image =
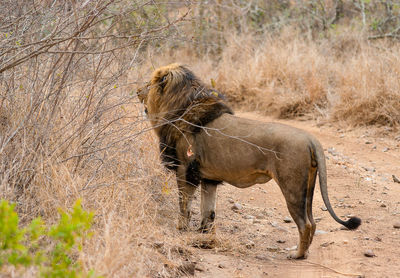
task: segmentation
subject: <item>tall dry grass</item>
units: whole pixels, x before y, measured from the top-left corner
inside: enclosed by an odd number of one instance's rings
[[[2,7],[6,16],[0,19],[0,132],[0,197],[16,204],[22,226],[39,215],[49,225],[57,222],[57,208],[69,209],[80,198],[84,209],[93,211],[95,215],[91,238],[84,242],[82,251],[76,252],[86,269],[93,269],[98,276],[117,277],[174,276],[179,270],[180,263],[189,258],[189,254],[177,251],[177,245],[181,245],[175,226],[177,196],[172,173],[167,172],[159,163],[158,145],[135,94],[135,86],[141,82],[139,66],[142,62],[139,54],[145,46],[162,40],[173,24],[177,24],[182,19],[182,14],[173,15],[166,21],[154,6],[145,1],[107,1],[100,0],[80,2],[37,2],[6,1]],[[23,274],[7,268],[1,270],[4,275],[18,277]],[[24,275],[29,278],[33,273],[28,271]]]
[[[279,35],[261,37],[252,35],[226,35],[227,43],[218,60],[210,56],[202,56],[201,59],[195,60],[185,57],[185,52],[169,57],[165,62],[180,61],[189,65],[205,80],[215,79],[217,88],[226,94],[231,102],[236,108],[244,110],[255,110],[261,113],[281,118],[309,117],[318,118],[324,121],[339,121],[351,126],[364,125],[381,125],[398,127],[400,123],[400,64],[399,60],[400,46],[387,41],[371,42],[360,34],[351,32],[346,28],[336,30],[327,37],[318,40],[305,36],[294,28],[285,28]]]
[[[26,96],[26,91],[12,95],[19,99],[11,102],[4,100],[1,112],[6,123],[1,129],[1,170],[0,197],[16,203],[22,226],[34,217],[41,216],[49,225],[57,221],[57,208],[69,209],[77,199],[81,199],[84,209],[95,212],[94,224],[91,231],[94,235],[84,243],[82,252],[79,252],[79,258],[88,270],[93,269],[96,274],[111,277],[120,277],[173,276],[179,272],[179,265],[190,256],[177,251],[182,244],[175,226],[177,194],[174,188],[174,177],[159,164],[157,139],[152,133],[135,96],[131,96],[125,87],[118,89],[118,85],[130,82],[123,79],[110,87],[108,93],[93,94],[83,109],[78,105],[87,101],[87,90],[79,83],[73,86],[57,104],[49,100],[44,100],[36,107],[37,113],[30,114],[32,103]],[[25,277],[30,277],[31,273],[27,272]],[[112,65],[107,72],[112,73]],[[13,276],[12,270],[9,275]]]

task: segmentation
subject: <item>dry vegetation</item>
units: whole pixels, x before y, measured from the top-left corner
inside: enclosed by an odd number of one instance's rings
[[[400,124],[400,48],[396,42],[399,7],[392,3],[391,9],[378,1],[299,1],[295,4],[285,1],[233,1],[229,5],[220,0],[209,6],[201,2],[169,3],[158,1],[98,1],[87,1],[8,1],[2,2],[3,16],[0,23],[0,197],[15,202],[23,224],[40,214],[47,223],[54,223],[56,208],[69,208],[80,197],[84,208],[95,212],[94,236],[86,242],[80,256],[86,267],[109,277],[173,276],[182,271],[185,260],[190,259],[190,252],[185,248],[198,238],[193,234],[182,236],[175,229],[176,207],[174,176],[159,166],[157,140],[150,130],[134,92],[137,86],[146,81],[154,67],[176,61],[188,64],[204,80],[214,79],[217,88],[226,94],[233,105],[244,110],[256,110],[282,117],[312,116],[327,121],[344,121],[351,125],[386,125],[396,127]],[[223,241],[213,240],[219,247]]]
[[[397,54],[400,50],[397,45],[389,48],[384,44],[373,45],[360,38],[348,35],[346,30],[341,30],[339,35],[333,34],[331,38],[322,39],[318,42],[301,36],[293,29],[283,31],[279,37],[268,37],[258,44],[251,38],[238,37],[230,39],[229,47],[223,53],[221,61],[218,67],[216,82],[221,90],[227,92],[231,96],[235,103],[245,104],[246,109],[250,107],[268,114],[273,113],[279,117],[296,117],[311,113],[326,120],[340,120],[352,125],[370,125],[375,124],[397,126],[400,122],[400,96],[399,92],[400,86],[399,58]]]

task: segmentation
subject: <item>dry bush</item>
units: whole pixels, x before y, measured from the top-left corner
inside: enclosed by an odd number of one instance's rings
[[[397,45],[390,48],[381,47],[377,49],[374,46],[364,45],[361,53],[346,61],[342,67],[343,71],[338,72],[339,80],[337,91],[340,96],[340,101],[333,108],[332,114],[334,119],[342,120],[354,125],[377,125],[398,126],[400,123],[400,61],[396,53],[400,50]]]
[[[398,126],[400,122],[399,68],[400,64],[397,56],[398,46],[387,42],[370,42],[359,34],[350,32],[347,28],[333,31],[328,38],[317,40],[306,38],[293,28],[287,28],[280,34],[262,38],[251,35],[226,35],[227,44],[221,54],[221,59],[216,62],[210,56],[194,62],[188,62],[196,69],[205,67],[208,71],[198,71],[206,81],[215,78],[217,88],[225,93],[233,105],[242,110],[252,110],[282,118],[289,118],[306,116],[317,117],[334,121],[339,120],[351,125],[381,125]],[[179,61],[187,62],[180,53]],[[203,64],[208,60],[208,66]]]
[[[223,53],[219,68],[219,73],[216,80],[219,88],[226,93],[234,103],[238,103],[242,106],[261,111],[281,117],[288,117],[301,116],[313,109],[313,105],[325,106],[330,74],[328,67],[326,69],[327,58],[318,54],[317,46],[312,44],[306,39],[300,37],[290,30],[286,30],[280,37],[268,37],[261,41],[256,41],[250,37],[233,37]]]
[[[0,197],[15,202],[22,224],[40,215],[49,225],[55,222],[57,208],[70,208],[79,197],[85,209],[94,211],[95,219],[92,238],[86,241],[79,256],[87,269],[94,269],[96,273],[112,277],[172,276],[176,273],[181,260],[187,259],[188,255],[173,251],[180,240],[170,240],[176,237],[175,223],[176,191],[172,189],[174,184],[172,174],[164,170],[159,162],[157,140],[153,135],[133,90],[140,81],[138,66],[144,61],[138,56],[145,48],[158,43],[171,34],[171,26],[177,29],[186,12],[164,13],[163,6],[151,5],[146,1],[99,1],[51,1],[23,3],[19,1],[7,1],[1,5],[6,16],[1,18],[0,69]],[[155,242],[163,245],[163,253],[154,246]]]
[[[397,81],[398,77],[398,60],[395,53],[399,50],[395,42],[399,37],[399,20],[400,7],[391,1],[343,1],[339,0],[319,1],[234,1],[213,1],[214,5],[208,5],[200,0],[193,12],[194,22],[189,32],[194,30],[194,44],[185,46],[170,55],[170,59],[164,58],[162,60],[186,62],[207,81],[212,78],[216,80],[217,88],[226,93],[234,105],[244,110],[257,110],[263,113],[283,118],[304,116],[321,117],[327,120],[340,120],[352,125],[369,125],[374,124],[399,126],[399,118]],[[182,49],[187,49],[187,54],[191,57],[197,54],[198,59],[186,58]]]

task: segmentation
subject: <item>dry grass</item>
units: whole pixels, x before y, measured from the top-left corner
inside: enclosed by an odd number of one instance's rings
[[[159,163],[158,143],[143,115],[142,108],[132,90],[133,79],[118,74],[120,70],[118,62],[100,57],[93,57],[95,68],[100,66],[104,69],[104,78],[95,83],[90,79],[73,76],[57,98],[51,88],[44,88],[42,94],[37,94],[41,89],[30,87],[31,74],[42,78],[42,74],[24,67],[18,70],[26,71],[26,75],[18,75],[16,90],[9,90],[4,86],[0,106],[1,123],[0,150],[0,197],[16,203],[22,226],[39,215],[49,224],[57,222],[57,208],[69,209],[77,199],[81,199],[83,208],[95,212],[92,238],[86,241],[79,255],[86,268],[95,270],[97,274],[113,277],[175,276],[179,271],[180,263],[191,255],[174,251],[182,244],[175,226],[177,194],[174,188],[175,181],[172,173],[166,171]],[[49,66],[44,68],[44,73],[53,66],[49,61]],[[161,251],[154,244],[164,246]],[[45,58],[37,64],[46,64]],[[32,273],[26,271],[25,276],[30,277]],[[13,276],[12,268],[8,274]],[[167,186],[168,190],[161,190]]]
[[[179,243],[179,239],[173,241],[169,239],[176,237],[175,222],[176,192],[172,188],[169,194],[163,194],[161,189],[167,182],[171,188],[175,182],[172,175],[166,172],[159,163],[156,138],[149,132],[141,134],[148,126],[138,118],[139,111],[134,100],[131,104],[134,109],[125,113],[124,120],[119,120],[118,109],[104,116],[98,128],[107,131],[104,138],[98,134],[98,130],[95,126],[85,132],[97,134],[100,141],[90,147],[95,153],[80,157],[83,149],[81,140],[75,140],[69,144],[65,155],[49,155],[53,148],[62,149],[62,143],[76,132],[71,128],[63,129],[62,135],[52,130],[47,132],[48,145],[43,143],[37,150],[31,150],[35,144],[32,136],[24,134],[15,137],[7,145],[2,142],[5,149],[2,156],[2,172],[1,197],[16,202],[22,224],[39,215],[49,224],[57,221],[57,208],[70,208],[76,199],[80,198],[84,208],[95,212],[95,222],[92,230],[93,236],[85,244],[80,256],[86,267],[109,277],[127,277],[132,276],[141,277],[149,275],[171,276],[175,272],[183,255],[172,251]],[[160,252],[151,244],[161,241],[168,252]],[[7,115],[7,119],[17,124],[21,118],[14,115]],[[75,106],[63,105],[63,113],[73,112]],[[19,102],[17,111],[26,111],[25,103]],[[4,139],[11,136],[12,129],[3,130]],[[122,142],[118,142],[122,135],[126,138]],[[137,119],[132,122],[128,123],[128,119]],[[60,127],[61,122],[54,127]],[[169,265],[168,261],[175,262]],[[35,129],[31,132],[39,132]]]
[[[233,37],[224,53],[221,61],[218,65],[217,83],[219,88],[244,110],[253,109],[282,118],[309,115],[325,118],[325,120],[339,120],[351,125],[369,125],[374,124],[398,126],[400,122],[399,61],[397,56],[398,46],[387,46],[387,44],[373,45],[362,39],[351,35],[337,35],[333,38],[322,40],[318,42],[299,36],[293,30],[288,30],[279,37],[267,38],[260,43],[251,38]]]
[[[157,8],[144,1],[100,1],[43,3],[38,9],[38,2],[27,5],[11,1],[3,3],[7,16],[1,19],[3,26],[1,30],[0,77],[0,197],[15,203],[22,225],[40,215],[49,225],[57,221],[57,208],[69,209],[80,197],[84,209],[94,211],[93,237],[86,241],[79,256],[87,269],[94,269],[96,273],[110,277],[175,276],[181,261],[190,255],[173,251],[180,242],[175,226],[177,194],[174,189],[174,176],[160,166],[157,140],[153,135],[134,92],[134,85],[138,80],[141,46],[157,40],[169,27],[153,13],[154,22],[141,20],[148,10]],[[155,243],[163,245],[163,252],[155,247]],[[171,189],[163,192],[162,188],[167,184]],[[170,20],[180,21],[180,14]],[[25,276],[29,277],[33,274],[27,271]],[[9,276],[19,276],[10,271]]]
[[[251,35],[226,35],[227,46],[223,49],[220,60],[210,56],[205,55],[193,60],[193,53],[187,49],[181,50],[157,60],[154,67],[177,61],[189,65],[206,83],[215,78],[217,88],[226,94],[231,102],[237,109],[256,111],[281,118],[308,117],[318,118],[324,121],[341,121],[351,126],[366,125],[381,125],[398,126],[400,122],[400,77],[399,47],[388,42],[372,42],[346,28],[333,31],[328,37],[317,40],[309,38],[292,28],[287,28],[278,36],[266,36],[262,38]]]
[[[106,147],[117,142],[122,126],[113,126],[115,130],[101,143],[107,149],[82,159],[82,166],[77,166],[77,157],[62,163],[59,157],[49,157],[38,151],[32,152],[27,158],[24,153],[30,149],[20,145],[29,143],[30,137],[19,138],[20,143],[13,144],[12,148],[20,149],[21,153],[8,153],[9,157],[2,157],[2,163],[7,164],[6,159],[14,158],[15,167],[4,171],[1,187],[1,197],[16,202],[22,224],[40,214],[49,225],[57,220],[57,208],[70,208],[76,199],[80,198],[84,208],[95,212],[95,220],[92,230],[93,236],[85,242],[83,250],[80,254],[80,259],[88,270],[93,268],[97,273],[111,277],[144,277],[149,275],[161,277],[175,275],[182,261],[188,258],[191,254],[181,254],[175,250],[182,244],[175,226],[177,193],[174,187],[174,178],[171,173],[166,172],[159,163],[156,138],[149,132],[141,134],[149,126],[137,120],[134,125],[120,122],[131,129],[123,136],[131,137],[112,147]],[[14,183],[5,175],[16,175],[31,179],[27,187]],[[16,168],[25,170],[24,165],[33,167],[34,177],[22,175]],[[76,142],[69,144],[70,153],[81,150],[81,145]],[[138,110],[134,109],[126,114],[126,118],[138,117]],[[67,131],[62,138],[53,138],[54,134],[50,134],[49,139],[57,143],[69,135]],[[167,185],[171,190],[161,191]],[[34,165],[27,161],[35,158]],[[64,107],[66,112],[74,107]],[[15,182],[23,182],[16,178]],[[162,245],[162,250],[156,247]],[[26,272],[28,278],[31,273]]]

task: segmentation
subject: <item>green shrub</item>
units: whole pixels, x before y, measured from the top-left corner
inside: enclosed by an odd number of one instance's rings
[[[46,226],[39,216],[23,228],[18,227],[18,215],[14,209],[15,205],[3,200],[0,203],[0,270],[7,265],[12,265],[18,268],[36,266],[40,277],[91,277],[95,275],[93,271],[86,273],[83,268],[82,264],[74,259],[74,254],[82,249],[82,242],[88,234],[93,218],[93,213],[84,211],[82,208],[79,199],[75,204],[71,212],[59,211],[60,215],[60,219],[58,223],[50,227]]]

